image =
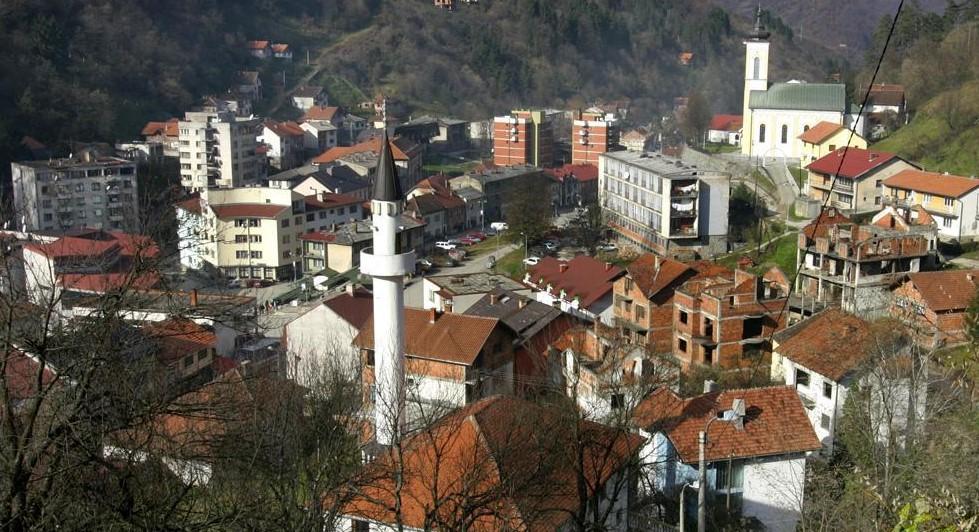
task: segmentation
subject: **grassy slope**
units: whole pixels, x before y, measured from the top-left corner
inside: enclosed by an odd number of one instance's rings
[[[893,152],[924,165],[927,170],[942,171],[969,176],[979,173],[979,102],[979,80],[964,84],[958,88],[940,95],[928,102],[909,124],[874,146],[879,149]],[[954,129],[950,127],[948,116],[955,114],[953,121],[964,126]],[[954,101],[954,110],[947,107]]]

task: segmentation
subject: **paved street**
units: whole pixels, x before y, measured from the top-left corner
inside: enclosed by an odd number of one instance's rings
[[[499,251],[495,251],[478,255],[467,257],[463,264],[455,267],[447,268],[439,268],[432,275],[460,275],[486,271],[486,262],[491,255],[499,257],[511,252],[518,247],[518,244],[506,244],[500,246]],[[422,276],[418,276],[413,279],[406,285],[405,292],[405,305],[411,307],[422,307],[423,301]]]

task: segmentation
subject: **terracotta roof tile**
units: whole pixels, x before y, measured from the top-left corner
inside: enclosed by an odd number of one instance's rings
[[[333,121],[338,114],[342,117],[343,111],[340,107],[334,106],[314,106],[307,110],[302,119],[304,121],[313,121],[318,120]]]
[[[358,329],[363,328],[367,321],[371,318],[373,311],[373,298],[372,293],[362,288],[356,288],[352,294],[344,292],[323,302],[323,304],[339,316],[350,325]]]
[[[544,257],[528,274],[530,279],[543,290],[548,284],[552,285],[552,292],[557,295],[561,290],[565,291],[569,298],[578,297],[582,308],[588,307],[612,291],[614,280],[625,273],[622,269],[614,265],[608,266],[604,263],[590,256],[580,254],[569,261],[562,261],[552,257]],[[562,272],[561,267],[565,265],[567,269]]]
[[[199,195],[194,195],[194,196],[176,203],[174,205],[175,207],[194,214],[201,214],[203,210],[202,204]]]
[[[869,357],[873,339],[873,332],[869,323],[858,317],[844,312],[838,308],[831,308],[776,334],[775,338],[779,345],[774,351],[796,363],[835,381],[839,381]]]
[[[959,311],[964,311],[975,296],[979,279],[979,270],[947,270],[941,271],[910,273],[908,277],[913,286],[921,295],[928,308],[936,312]]]
[[[352,154],[357,153],[369,152],[376,153],[380,153],[380,137],[375,136],[365,141],[352,146],[337,146],[329,149],[316,157],[311,161],[315,164],[324,164],[332,162]],[[408,154],[413,152],[417,149],[417,145],[405,137],[397,137],[389,141],[394,159],[400,161],[407,161],[412,157]]]
[[[314,195],[305,196],[305,201],[307,208],[311,207],[315,209],[333,208],[341,206],[356,205],[362,201],[354,196],[343,194],[323,193],[322,196]]]
[[[684,463],[693,464],[699,461],[698,437],[708,421],[720,411],[730,409],[735,398],[745,400],[746,414],[742,430],[738,430],[733,424],[719,420],[712,423],[709,430],[706,460],[712,461],[734,458],[745,458],[814,451],[821,447],[795,389],[790,386],[773,387],[715,392],[684,399],[667,388],[659,388],[637,406],[635,416],[637,423],[652,433],[662,432],[666,434]]]
[[[863,149],[852,147],[839,148],[809,164],[806,169],[819,174],[830,175],[837,174],[842,177],[856,179],[886,164],[897,157],[894,153]]]
[[[37,389],[39,373],[41,386],[46,387],[55,382],[58,376],[52,367],[48,364],[42,368],[38,359],[19,350],[10,350],[5,354],[4,369],[4,380],[7,394],[9,398],[15,401],[25,400],[35,396],[41,390]]]
[[[393,523],[394,481],[389,469],[399,462],[404,483],[401,488],[402,522],[409,527],[422,529],[433,510],[453,521],[476,514],[468,530],[483,532],[502,530],[549,531],[561,529],[578,505],[577,478],[579,471],[567,465],[570,461],[554,458],[566,455],[573,456],[577,449],[569,436],[576,433],[581,435],[584,456],[580,473],[584,475],[588,486],[601,486],[616,472],[621,470],[642,444],[643,438],[587,421],[580,421],[577,430],[567,425],[574,422],[552,407],[545,407],[512,396],[492,396],[457,410],[440,419],[429,429],[410,437],[403,444],[400,462],[393,454],[383,454],[368,466],[351,502],[344,506],[344,513],[384,523]],[[458,507],[460,500],[466,507]]]
[[[590,164],[567,164],[557,168],[552,168],[544,169],[544,173],[556,181],[561,182],[569,176],[573,176],[578,182],[586,182],[593,181],[598,179],[598,167]]]
[[[264,124],[267,128],[274,132],[278,137],[285,137],[289,136],[294,137],[302,137],[305,135],[305,131],[301,128],[300,128],[298,123],[291,121],[278,122],[271,120],[267,120]]]
[[[472,365],[484,347],[490,335],[499,323],[497,319],[450,313],[439,313],[427,310],[406,308],[405,313],[405,351],[407,356],[439,360],[457,364]],[[354,341],[355,346],[368,349],[374,349],[373,315],[363,325]],[[430,320],[434,314],[435,318],[434,323]]]
[[[852,223],[850,219],[844,215],[837,208],[826,208],[809,224],[803,228],[803,233],[809,238],[821,238],[826,236],[832,226],[843,223]]]
[[[825,121],[821,121],[797,137],[804,142],[812,144],[820,144],[834,134],[843,128],[842,124]]]
[[[944,174],[935,172],[929,172],[913,169],[906,169],[884,180],[883,184],[888,187],[908,190],[947,197],[958,198],[976,189],[979,185],[979,179],[970,178],[961,176]]]
[[[659,258],[659,268],[656,264],[658,256],[647,253],[632,262],[627,268],[629,275],[647,298],[651,298],[665,288],[684,277],[693,274],[696,270],[692,267],[681,262],[666,258]]]
[[[292,207],[288,206],[269,204],[238,204],[216,205],[211,204],[210,207],[216,217],[221,218],[251,217],[256,218],[276,218],[283,212]]]
[[[167,363],[172,363],[189,354],[216,347],[217,339],[215,332],[187,319],[173,318],[158,322],[150,322],[144,328],[148,335],[159,342],[161,347],[160,357]]]
[[[735,132],[743,128],[743,115],[719,114],[713,116],[708,127],[709,130]]]
[[[161,279],[157,273],[147,273],[136,276],[130,273],[100,273],[98,274],[63,274],[59,276],[61,286],[67,289],[84,292],[105,293],[122,289],[147,290],[156,286]]]

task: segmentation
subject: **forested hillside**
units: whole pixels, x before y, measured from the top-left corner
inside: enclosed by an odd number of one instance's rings
[[[524,0],[485,2],[450,12],[433,8],[431,0],[278,0],[12,0],[0,4],[0,31],[7,51],[0,58],[0,160],[6,173],[22,135],[30,135],[61,151],[66,142],[134,138],[145,121],[181,114],[204,94],[225,91],[236,71],[255,64],[241,47],[249,38],[267,38],[290,42],[298,57],[286,73],[286,86],[307,73],[330,89],[353,88],[345,93],[336,89],[333,100],[348,104],[349,96],[383,91],[417,110],[450,113],[466,118],[484,117],[515,105],[580,105],[595,99],[631,98],[639,119],[670,108],[672,98],[697,90],[705,94],[717,113],[740,109],[742,50],[740,34],[748,28],[748,19],[734,19],[707,0],[650,2],[645,0]],[[836,68],[819,46],[776,34],[774,76],[820,79]],[[691,67],[678,65],[677,53],[690,50],[696,54]],[[271,71],[265,77],[266,85],[273,89],[282,71]],[[304,65],[305,50],[311,51],[313,65]]]
[[[964,175],[976,175],[979,171],[979,82],[979,2],[967,2],[943,17],[912,11],[903,15],[886,56],[880,80],[905,84],[913,119],[911,123],[877,145],[880,149],[894,151],[903,156],[922,163],[930,170],[946,171]],[[863,74],[862,79],[868,79],[870,74]],[[883,38],[879,30],[878,42]]]

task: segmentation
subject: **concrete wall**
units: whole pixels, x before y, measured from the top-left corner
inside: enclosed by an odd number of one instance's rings
[[[793,458],[776,457],[747,463],[744,468],[742,513],[747,516],[752,516],[760,520],[770,532],[794,532],[800,517],[804,495],[805,467],[806,459],[801,456]]]
[[[360,371],[359,350],[351,344],[358,331],[325,305],[318,305],[285,326],[285,339],[289,364],[290,377],[304,385],[308,385],[327,371],[337,370],[353,378],[359,377]]]

